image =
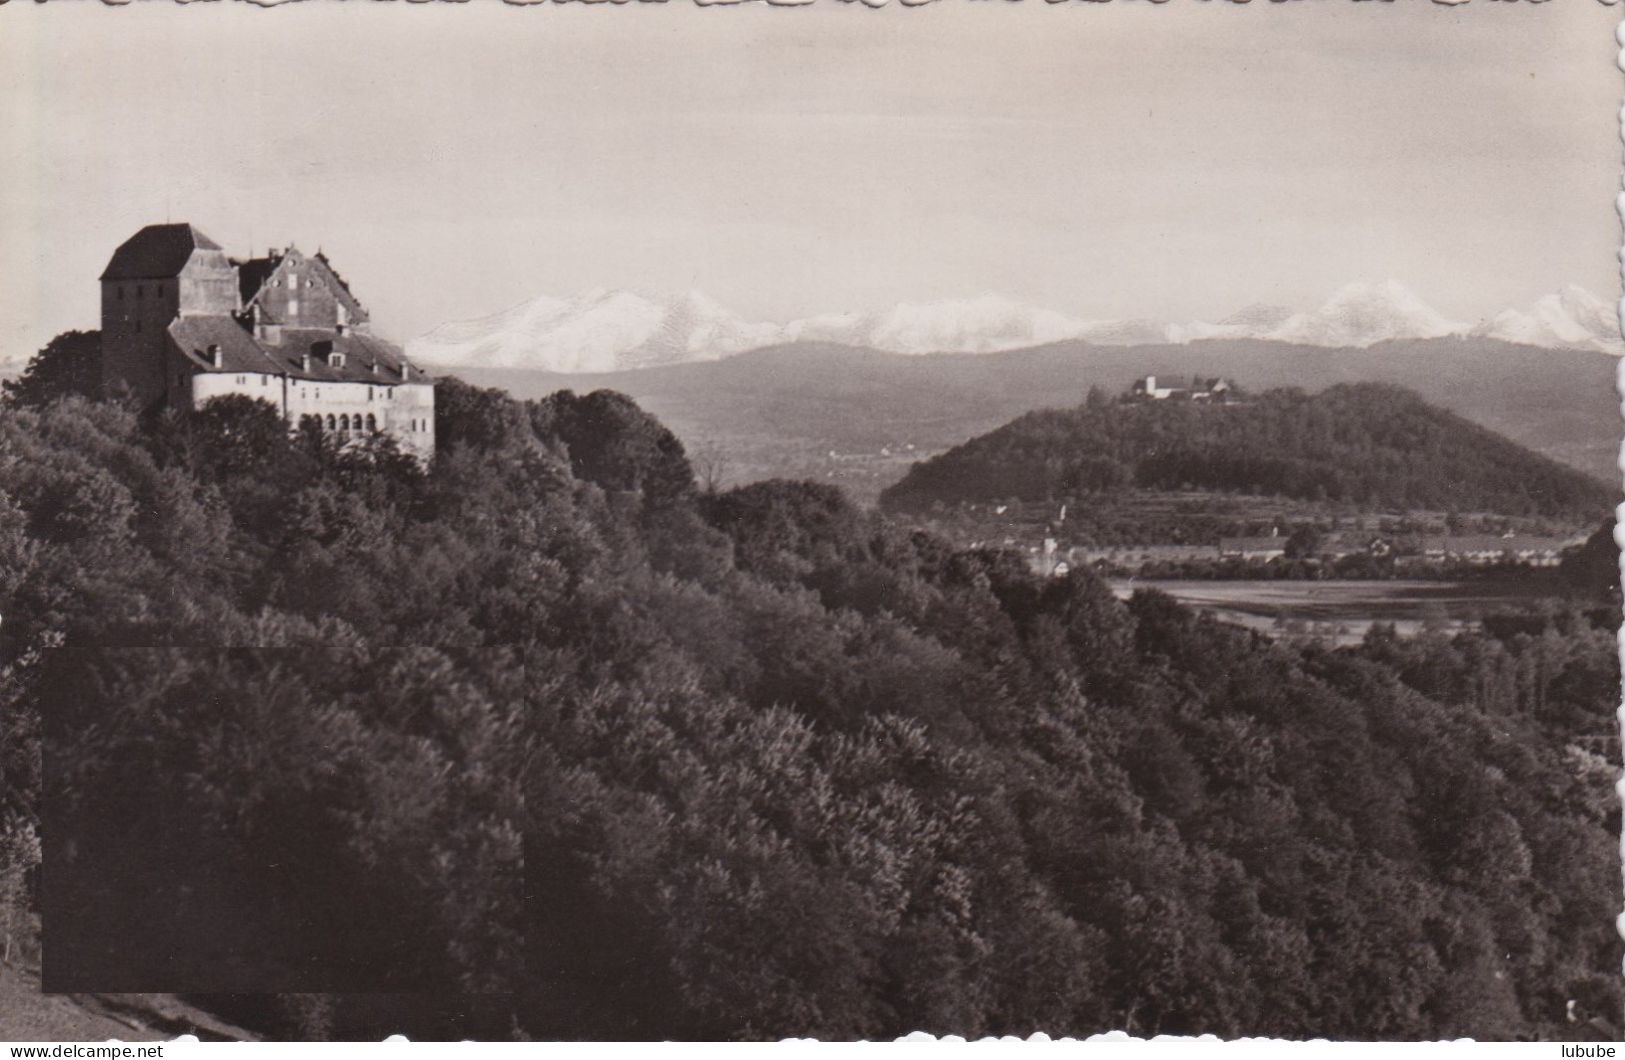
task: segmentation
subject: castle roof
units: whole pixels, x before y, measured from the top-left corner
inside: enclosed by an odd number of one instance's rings
[[[265,345],[266,354],[277,364],[274,370],[294,377],[322,381],[386,384],[401,382],[401,365],[409,363],[400,348],[375,336],[348,331],[340,335],[327,329],[283,327],[280,343],[274,346]],[[322,355],[329,350],[345,353],[344,367],[333,367]],[[429,376],[417,371],[410,381],[427,383]],[[307,353],[312,355],[309,368],[303,368],[302,359]],[[372,368],[375,363],[379,369],[376,373]]]
[[[170,337],[196,370],[205,372],[273,374],[314,381],[351,382],[386,385],[402,383],[401,365],[408,363],[400,348],[375,336],[313,328],[284,328],[276,345],[259,341],[235,319],[229,316],[190,315],[177,318],[169,326]],[[332,350],[346,354],[342,368],[330,364],[325,355]],[[209,347],[218,345],[223,363],[215,368]],[[431,377],[415,370],[408,382],[428,383]],[[306,354],[311,355],[308,368],[303,360]]]
[[[104,280],[173,278],[178,275],[196,250],[222,250],[217,243],[188,223],[148,225],[118,247],[100,279]]]
[[[252,336],[232,316],[186,315],[177,318],[169,324],[168,333],[178,348],[198,369],[231,373],[278,373],[280,369],[277,363]],[[210,346],[218,346],[222,355],[222,368],[214,368],[209,354]]]
[[[356,308],[361,308],[359,301],[354,294],[348,283],[332,264],[330,260],[319,248],[312,260],[320,263],[327,273],[336,283],[343,293],[349,297],[355,304]]]
[[[291,246],[285,251],[270,251],[267,256],[232,262],[238,271],[239,291],[242,303],[246,307],[256,300],[282,264],[290,258],[318,268],[323,275],[332,281],[331,288],[334,295],[346,308],[353,323],[368,320],[368,313],[326,256],[319,251],[315,255],[305,256]]]
[[[282,260],[281,254],[273,254],[265,257],[253,258],[235,263],[238,271],[240,295],[244,305],[248,304],[258,293]]]

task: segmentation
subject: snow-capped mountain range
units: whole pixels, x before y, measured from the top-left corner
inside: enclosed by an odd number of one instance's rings
[[[1571,284],[1538,300],[1529,312],[1508,308],[1475,328],[1472,333],[1502,339],[1506,341],[1546,347],[1598,349],[1613,353],[1621,353],[1620,326],[1617,309],[1576,285]]]
[[[427,364],[446,367],[526,368],[566,373],[596,373],[723,358],[780,342],[821,341],[911,355],[942,353],[989,353],[1066,340],[1081,340],[1101,345],[1179,344],[1210,339],[1254,339],[1323,347],[1364,347],[1387,341],[1475,336],[1537,346],[1624,353],[1616,307],[1571,284],[1523,309],[1507,309],[1475,325],[1449,320],[1396,281],[1349,283],[1316,308],[1302,312],[1274,305],[1252,305],[1216,323],[1161,324],[1141,319],[1086,320],[989,294],[969,299],[903,304],[873,312],[822,315],[785,323],[751,322],[697,291],[659,300],[628,292],[596,289],[569,299],[537,298],[490,317],[442,325],[408,344],[409,355]]]
[[[781,341],[783,328],[775,324],[751,324],[697,291],[657,302],[631,292],[593,289],[568,300],[542,296],[487,318],[445,324],[409,343],[410,357],[429,363],[447,366],[536,368],[565,373],[597,373],[720,358]]]
[[[957,302],[903,303],[881,312],[817,316],[792,322],[782,328],[786,341],[825,341],[902,353],[947,352],[986,353],[1076,338],[1086,323],[1053,311],[1027,306],[996,295],[989,294]]]

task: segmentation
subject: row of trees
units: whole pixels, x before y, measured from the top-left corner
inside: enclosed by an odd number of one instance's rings
[[[341,449],[315,432],[290,436],[271,408],[237,398],[142,423],[121,408],[70,397],[0,416],[0,882],[8,931],[43,913],[48,990],[182,991],[275,1034],[717,1038],[1129,1031],[1350,1037],[1525,1037],[1607,1033],[1618,1009],[1617,812],[1607,765],[1618,674],[1610,635],[1558,615],[1526,626],[1407,641],[1378,632],[1357,649],[1292,649],[1192,613],[1155,592],[1122,603],[1087,572],[1041,581],[1013,553],[961,549],[855,508],[835,489],[787,481],[701,493],[676,438],[625,398],[604,392],[523,403],[447,380],[437,390],[438,457],[427,469],[375,438]]]

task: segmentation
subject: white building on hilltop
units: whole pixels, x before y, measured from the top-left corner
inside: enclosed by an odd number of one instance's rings
[[[1187,386],[1180,381],[1159,380],[1156,375],[1147,375],[1134,381],[1129,396],[1135,400],[1181,400],[1201,402],[1225,402],[1231,397],[1232,386],[1228,380],[1218,377],[1206,378],[1194,375]]]

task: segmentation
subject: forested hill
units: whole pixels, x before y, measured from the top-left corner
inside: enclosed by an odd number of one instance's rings
[[[1389,384],[1341,384],[1312,395],[1297,389],[1270,390],[1236,404],[1214,405],[1167,401],[1122,403],[1095,391],[1079,408],[1036,411],[919,464],[882,496],[882,506],[891,511],[918,511],[937,503],[1059,499],[1124,488],[1232,491],[1361,504],[1380,509],[1426,509],[1590,518],[1609,509],[1615,498],[1600,481],[1532,452],[1491,431],[1425,402],[1413,392]]]
[[[1619,677],[1612,625],[1571,610],[1411,641],[1380,630],[1350,648],[1281,645],[1144,592],[1123,603],[1090,571],[1043,579],[1017,553],[970,549],[890,522],[824,485],[780,480],[705,492],[676,437],[622,395],[557,393],[531,403],[445,381],[436,388],[437,458],[422,468],[381,439],[339,448],[318,431],[290,437],[275,408],[236,396],[143,422],[116,405],[9,391],[0,421],[0,925],[11,952],[42,956],[50,992],[187,992],[233,1023],[273,1036],[584,1039],[891,1038],[919,1028],[968,1036],[1129,1032],[1383,1039],[1615,1037],[1621,1008],[1615,710]],[[1585,580],[1609,586],[1606,531]]]

